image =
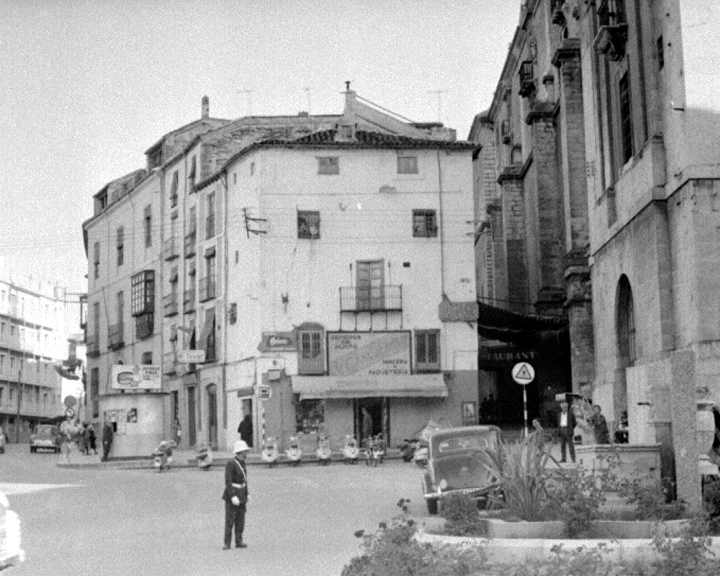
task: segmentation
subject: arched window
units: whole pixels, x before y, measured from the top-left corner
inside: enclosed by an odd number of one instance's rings
[[[634,318],[634,309],[632,291],[628,278],[624,275],[620,279],[618,285],[617,300],[618,304],[617,313],[617,324],[618,346],[621,363],[622,367],[633,366],[637,360],[636,345],[636,332]]]

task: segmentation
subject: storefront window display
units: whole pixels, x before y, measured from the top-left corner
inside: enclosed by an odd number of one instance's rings
[[[296,404],[296,432],[306,434],[317,433],[321,430],[324,423],[324,404],[322,400],[302,400]]]

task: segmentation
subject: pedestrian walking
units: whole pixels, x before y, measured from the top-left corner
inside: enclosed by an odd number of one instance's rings
[[[234,458],[226,463],[225,474],[225,487],[222,498],[225,502],[224,550],[230,549],[234,529],[235,548],[246,548],[247,546],[243,539],[247,503],[249,499],[247,476],[247,470],[245,460],[249,447],[245,441],[239,439],[234,446]]]
[[[85,425],[78,420],[76,420],[73,436],[79,452],[84,455],[87,455],[85,440]]]
[[[102,460],[103,462],[107,461],[110,453],[111,447],[113,440],[113,428],[110,422],[106,421],[103,427],[102,437],[103,449],[103,453]]]
[[[66,418],[60,426],[61,442],[61,450],[65,453],[67,461],[69,461],[70,457],[72,441],[73,439],[74,427],[70,418]]]
[[[239,425],[237,430],[240,435],[240,439],[245,441],[249,447],[253,447],[253,424],[251,414],[247,413],[244,418]]]
[[[86,424],[85,435],[86,448],[88,455],[91,449],[95,455],[97,454],[96,441],[96,435],[93,424]]]
[[[589,420],[593,428],[593,431],[596,444],[610,444],[610,439],[609,430],[606,419],[602,413],[601,407],[597,404],[593,406],[593,414]]]
[[[545,450],[545,432],[538,418],[534,418],[532,421],[532,425],[534,430],[531,434],[533,440],[541,452]]]
[[[179,447],[181,443],[182,437],[182,430],[181,425],[179,419],[175,418],[175,443],[176,447]]]
[[[560,402],[560,411],[558,415],[558,430],[560,438],[561,450],[561,458],[560,462],[566,462],[566,452],[569,451],[571,460],[574,464],[576,457],[574,443],[574,432],[577,422],[574,413],[568,409],[569,405],[567,401]]]

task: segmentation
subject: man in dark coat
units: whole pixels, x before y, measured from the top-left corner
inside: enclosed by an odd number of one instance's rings
[[[235,534],[235,548],[242,548],[248,547],[243,541],[243,535],[248,494],[247,476],[245,458],[248,448],[246,441],[240,440],[235,443],[233,450],[235,457],[226,464],[225,473],[225,489],[222,497],[225,502],[224,550],[229,550],[231,546],[233,527]]]
[[[566,462],[566,451],[569,449],[571,459],[574,463],[576,458],[573,438],[574,434],[574,430],[577,423],[574,414],[569,408],[568,402],[562,401],[560,405],[561,410],[558,414],[558,430],[560,438],[561,450],[561,462]]]
[[[103,429],[102,436],[103,452],[102,461],[107,461],[111,447],[113,439],[113,430],[112,426],[110,422],[105,422]]]
[[[240,435],[240,439],[245,441],[249,447],[253,447],[253,426],[252,419],[250,414],[246,414],[244,418],[239,425],[237,430]]]

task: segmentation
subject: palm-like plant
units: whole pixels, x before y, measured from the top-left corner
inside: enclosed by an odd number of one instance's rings
[[[542,519],[543,507],[547,499],[546,475],[545,468],[550,456],[542,449],[535,432],[519,442],[507,443],[501,442],[496,452],[483,452],[479,456],[484,467],[497,480],[504,505],[511,515],[526,521],[537,521]],[[500,495],[496,494],[492,499],[496,502],[500,501]]]

